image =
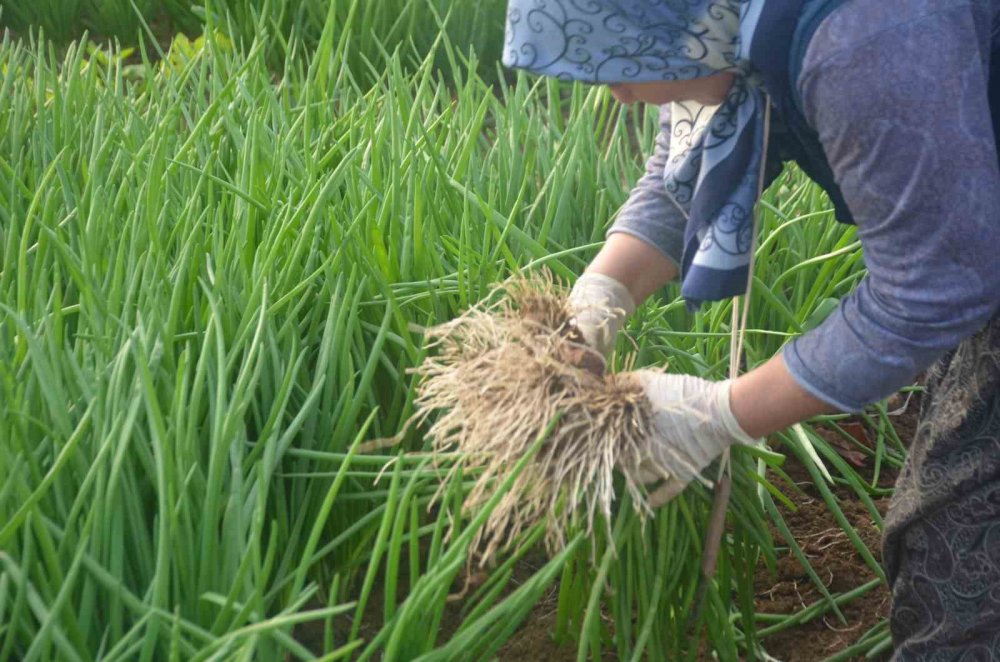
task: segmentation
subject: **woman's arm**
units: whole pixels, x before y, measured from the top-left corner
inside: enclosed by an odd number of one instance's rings
[[[587,272],[605,275],[615,279],[626,286],[637,305],[665,284],[677,277],[678,271],[675,263],[664,256],[661,251],[645,241],[623,232],[617,232],[609,235],[602,249],[587,267]]]
[[[765,364],[735,380],[730,391],[730,407],[741,428],[752,437],[761,437],[818,414],[835,412],[835,408],[812,395],[798,384],[788,371],[782,358],[779,354]],[[677,276],[676,266],[652,246],[632,236],[617,232],[609,237],[603,249],[588,267],[587,271],[612,277],[627,287],[635,302],[640,303],[665,283]]]
[[[607,233],[607,244],[594,261],[602,269],[620,269],[622,260],[639,260],[658,272],[652,280],[660,279],[660,283],[635,300],[639,302],[659,286],[676,277],[681,259],[686,221],[683,214],[667,193],[664,182],[664,171],[670,148],[671,117],[669,104],[659,107],[659,132],[656,137],[652,152],[645,162],[645,171],[630,192],[628,198],[617,214],[613,224]],[[623,273],[623,277],[630,278],[635,274]],[[640,285],[640,290],[648,289]]]
[[[585,271],[612,277],[626,287],[637,306],[662,286],[677,278],[684,230],[684,219],[666,193],[662,173],[669,150],[670,117],[668,107],[664,106],[660,112],[661,129],[653,153],[647,161],[645,174],[635,186],[608,234],[605,244]],[[734,381],[730,394],[730,405],[739,424],[750,436],[761,437],[818,414],[836,411],[833,407],[812,395],[798,384],[788,371],[781,356],[777,356],[764,365]],[[772,180],[780,170],[780,164],[777,160],[770,167]]]
[[[902,388],[940,355],[983,326],[1000,308],[1000,176],[987,96],[989,43],[970,5],[947,6],[901,21],[898,13],[847,6],[831,16],[814,37],[801,81],[807,116],[818,131],[833,170],[857,223],[869,274],[821,326],[786,345],[782,354],[733,382],[729,403],[739,424],[753,436],[763,435],[822,412],[857,410]],[[638,304],[672,271],[661,265],[647,273],[644,264],[658,265],[654,253],[626,245],[608,247],[591,268],[626,280]]]
[[[619,211],[602,249],[575,284],[570,295],[570,307],[573,311],[577,328],[590,347],[605,357],[612,351],[618,331],[634,308],[657,289],[677,276],[685,224],[684,216],[667,195],[663,180],[664,165],[669,154],[670,132],[670,106],[663,106],[659,108],[660,131],[656,138],[654,148],[646,163],[645,173],[631,190],[628,199]]]
[[[740,427],[751,437],[760,438],[817,415],[838,412],[837,408],[812,395],[800,385],[787,369],[782,355],[778,354],[762,365],[739,377],[732,383],[730,391],[730,408]]]
[[[917,12],[909,0],[887,0],[876,5],[848,2],[827,18],[812,39],[799,83],[807,119],[817,131],[837,181],[857,223],[868,274],[822,325],[787,344],[782,354],[787,369],[804,389],[844,410],[855,411],[906,386],[937,358],[985,325],[1000,305],[1000,177],[988,97],[990,34],[986,3],[923,3]]]

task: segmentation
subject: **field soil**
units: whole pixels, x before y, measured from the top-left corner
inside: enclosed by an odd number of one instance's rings
[[[777,508],[830,593],[844,593],[875,579],[875,574],[863,560],[826,506],[813,484],[805,467],[790,456],[784,467],[789,476],[805,494],[792,499],[798,508],[794,513],[780,503]],[[813,662],[824,659],[852,645],[869,630],[889,615],[890,594],[887,587],[881,585],[841,607],[846,624],[829,612],[808,622],[765,637],[764,645],[769,654],[783,662]],[[789,553],[779,557],[776,577],[764,567],[759,568],[755,583],[757,590],[757,611],[764,613],[792,613],[820,600],[822,595],[793,556]],[[835,486],[833,491],[844,514],[875,558],[881,563],[881,534],[868,511],[850,488]],[[920,409],[920,395],[915,394],[907,400],[897,395],[889,404],[899,412],[892,418],[894,429],[907,447],[915,434]],[[870,485],[874,474],[874,461],[851,447],[832,429],[816,428],[839,452]],[[872,436],[859,421],[850,421],[842,425],[857,441],[872,448]],[[882,465],[877,483],[880,488],[892,488],[899,473],[892,468]],[[873,499],[879,512],[884,518],[890,498]],[[888,653],[876,658],[857,657],[856,660],[888,660]],[[778,532],[771,526],[774,539],[781,540]]]
[[[814,487],[805,468],[793,458],[785,464],[787,473],[807,495],[792,499],[798,508],[794,513],[780,503],[778,509],[821,580],[831,594],[845,593],[875,579],[875,574],[864,561],[839,525]],[[879,586],[841,607],[847,623],[843,623],[830,611],[808,622],[768,636],[763,643],[769,654],[784,662],[813,662],[824,659],[853,644],[870,629],[889,615],[889,594],[886,586]],[[759,567],[755,581],[757,612],[773,614],[792,614],[822,599],[822,594],[790,552],[778,557],[776,576],[765,567]],[[833,490],[844,514],[876,559],[881,562],[881,534],[868,511],[849,489],[837,487]],[[874,500],[879,511],[883,516],[888,508],[889,498]],[[879,481],[882,486],[890,485],[896,474],[892,472]],[[771,532],[776,541],[783,540],[772,525]]]

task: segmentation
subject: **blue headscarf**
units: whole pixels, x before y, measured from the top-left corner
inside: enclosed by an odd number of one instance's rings
[[[684,80],[730,70],[737,76],[723,104],[712,107],[689,101],[672,103],[670,151],[663,176],[667,193],[687,218],[681,268],[682,294],[692,309],[705,300],[718,300],[745,292],[753,241],[753,206],[756,200],[759,174],[762,166],[765,98],[760,82],[752,72],[748,56],[764,0],[509,0],[503,64],[562,79],[604,84]]]

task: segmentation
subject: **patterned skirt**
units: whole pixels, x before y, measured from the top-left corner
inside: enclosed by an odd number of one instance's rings
[[[996,320],[940,360],[928,373],[927,392],[923,401],[920,423],[886,518],[883,556],[892,594],[891,629],[895,645],[894,662],[1000,660],[1000,318]]]

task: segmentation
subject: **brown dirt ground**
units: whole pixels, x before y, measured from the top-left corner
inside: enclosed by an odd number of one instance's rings
[[[780,503],[777,507],[815,570],[831,593],[847,592],[875,578],[874,572],[867,566],[825,505],[804,467],[790,457],[783,468],[806,494],[793,499],[799,509],[793,513]],[[812,662],[823,659],[851,645],[889,614],[889,592],[886,586],[878,586],[866,594],[841,607],[847,623],[841,623],[834,614],[828,613],[809,622],[767,637],[763,645],[771,655],[784,662]],[[790,552],[779,558],[776,577],[763,567],[759,569],[756,579],[758,612],[766,613],[791,613],[820,600],[822,596]],[[835,486],[833,490],[845,515],[876,559],[881,563],[881,534],[867,510],[850,488]],[[834,445],[862,477],[870,481],[874,471],[873,461],[855,452],[830,429],[820,429],[820,434]],[[893,417],[894,427],[903,442],[908,445],[915,431],[920,409],[919,396],[914,395],[899,414]],[[871,448],[870,436],[866,435],[862,424],[852,421],[842,426],[858,440]],[[890,489],[894,484],[898,472],[883,465],[878,482],[879,487]],[[873,500],[883,517],[889,505],[889,498]],[[902,408],[905,400],[898,396],[890,403],[890,408]],[[777,542],[782,539],[772,527],[772,534]],[[875,660],[888,660],[887,653]]]
[[[788,474],[806,492],[806,496],[796,498],[797,511],[793,512],[779,503],[778,509],[818,575],[832,594],[847,592],[873,579],[876,575],[863,561],[814,488],[804,467],[792,460],[785,463]],[[783,662],[812,662],[823,659],[849,646],[872,627],[888,616],[889,594],[883,585],[841,607],[847,622],[842,624],[833,614],[828,613],[811,621],[767,637],[762,644],[770,654]],[[777,574],[773,576],[766,567],[759,567],[755,581],[757,612],[773,614],[790,614],[822,599],[822,595],[790,551],[778,557]],[[847,490],[837,487],[834,491],[845,515],[877,560],[881,561],[879,532],[866,508]],[[888,499],[875,500],[878,509],[883,515],[888,505]],[[782,540],[778,532],[772,526],[772,534],[777,542]]]

